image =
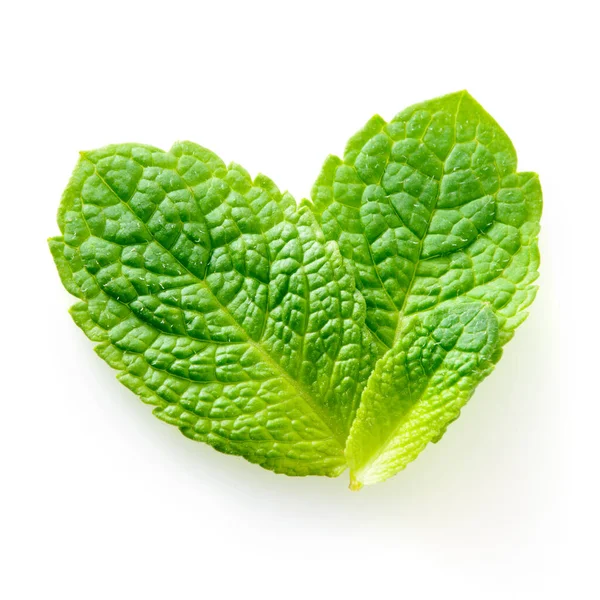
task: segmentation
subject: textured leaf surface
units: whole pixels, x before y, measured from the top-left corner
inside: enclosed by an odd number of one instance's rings
[[[537,238],[542,201],[537,175],[517,172],[516,153],[507,135],[468,93],[460,92],[409,107],[387,123],[377,115],[349,141],[343,159],[328,157],[313,190],[312,199],[299,206],[263,175],[252,180],[243,167],[225,164],[210,151],[189,142],[177,144],[168,152],[132,143],[83,153],[61,203],[58,219],[62,235],[49,243],[65,288],[82,301],[71,309],[74,320],[96,344],[97,353],[119,372],[118,378],[150,405],[158,417],[179,427],[185,435],[278,472],[294,475],[338,475],[349,463],[354,487],[383,480],[406,466],[431,441],[438,441],[481,380],[491,371],[535,295],[538,261]]]
[[[419,454],[426,444],[440,436],[447,424],[456,418],[478,384],[493,368],[492,359],[498,345],[498,323],[493,311],[485,304],[459,301],[451,303],[405,320],[398,343],[378,362],[363,394],[362,402],[349,437],[347,451],[351,472],[351,481],[354,488],[384,480],[402,469]]]
[[[383,349],[390,349],[374,371],[348,442],[347,458],[357,478],[369,483],[386,478],[413,460],[428,441],[438,441],[481,379],[501,356],[501,349],[527,315],[525,310],[535,297],[539,258],[537,240],[542,203],[541,190],[537,174],[517,172],[517,157],[511,141],[489,114],[466,92],[460,92],[409,107],[387,123],[377,115],[348,142],[343,159],[330,155],[312,191],[313,208],[327,239],[335,240],[367,303],[367,325]],[[491,325],[493,315],[498,331],[496,347],[487,343],[480,362],[464,356],[473,373],[461,369],[460,385],[452,383],[460,357],[453,351],[434,377],[435,384],[423,390],[423,397],[414,394],[413,376],[422,381],[424,376],[403,363],[407,350],[405,335],[412,339],[416,324],[426,330],[432,326],[428,312],[438,316],[448,310],[461,311],[470,304],[458,300],[484,303]],[[400,381],[389,380],[394,372]]]
[[[309,209],[300,207],[263,175],[252,181],[247,172],[237,165],[226,167],[216,155],[192,143],[180,143],[167,152],[147,146],[120,145],[82,154],[61,204],[58,221],[63,235],[49,243],[65,288],[82,300],[72,308],[73,319],[96,345],[97,353],[119,372],[118,378],[150,405],[158,417],[179,427],[186,436],[209,444],[223,452],[240,455],[271,470],[294,475],[338,475],[345,467],[344,444],[376,353],[364,323],[365,305],[345,267],[335,243],[326,242]]]
[[[333,156],[328,157],[313,189],[314,208],[327,239],[336,241],[367,303],[367,324],[385,347],[391,348],[398,339],[403,325],[402,317],[431,309],[460,296],[487,302],[491,305],[500,323],[502,344],[509,340],[515,328],[526,316],[524,309],[533,301],[539,260],[537,242],[541,209],[541,191],[537,174],[517,172],[517,157],[510,139],[481,106],[466,92],[460,92],[413,106],[400,113],[388,123],[376,115],[348,143],[343,160]]]

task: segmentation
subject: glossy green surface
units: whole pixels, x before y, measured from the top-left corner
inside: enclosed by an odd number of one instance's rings
[[[169,152],[130,143],[83,153],[64,194],[57,219],[63,236],[50,239],[50,247],[65,288],[80,299],[70,312],[106,362],[119,371],[118,379],[154,408],[154,415],[180,428],[184,435],[282,474],[338,476],[349,464],[353,489],[386,479],[405,467],[431,441],[438,441],[479,383],[492,369],[535,296],[539,258],[537,240],[542,201],[537,175],[517,172],[516,153],[507,135],[468,93],[459,92],[410,107],[387,123],[377,115],[349,141],[343,159],[329,156],[313,189],[312,202],[297,203],[262,174],[253,179],[237,164],[227,166],[213,153],[191,142],[177,143]]]
[[[398,383],[387,380],[385,370],[395,365],[394,373],[408,386],[415,369],[401,375],[397,363],[404,355],[407,332],[415,315],[423,325],[431,312],[460,311],[472,301],[483,303],[498,326],[497,347],[492,354],[486,345],[486,360],[498,361],[503,346],[526,317],[528,307],[535,297],[539,260],[537,241],[542,204],[541,190],[537,174],[517,172],[517,156],[510,139],[486,111],[465,91],[411,106],[388,123],[376,115],[348,142],[343,159],[331,155],[326,161],[312,191],[313,208],[327,239],[335,240],[367,303],[367,325],[386,354],[373,374],[348,443],[347,458],[352,467],[356,486],[385,479],[406,466],[430,440],[437,441],[489,368],[476,367],[476,373],[463,378],[460,390],[449,383],[446,391],[436,383],[422,398]],[[434,420],[424,415],[418,427],[412,421],[414,413],[428,410],[440,411]],[[436,376],[444,380],[445,366]],[[405,410],[407,402],[413,404],[412,412]],[[452,354],[447,369],[454,369]],[[389,432],[397,430],[397,439]],[[377,433],[382,427],[386,435]]]
[[[498,346],[498,321],[487,304],[457,301],[406,319],[398,342],[377,364],[363,395],[361,404],[348,441],[347,452],[353,487],[384,480],[402,469],[422,451],[428,442],[438,440],[448,424],[459,416],[460,410],[471,396],[476,386],[493,368],[493,358]]]
[[[346,466],[343,447],[365,383],[375,361],[369,336],[364,325],[364,303],[344,267],[335,242],[326,243],[309,209],[299,207],[263,175],[253,181],[239,165],[225,166],[217,156],[193,143],[181,143],[167,153],[151,147],[135,145],[114,146],[83,154],[62,200],[58,221],[63,235],[49,243],[65,287],[82,300],[71,309],[74,320],[97,345],[97,353],[119,372],[119,380],[154,407],[154,415],[178,427],[189,438],[206,442],[221,451],[242,456],[266,468],[292,475],[338,475]]]
[[[367,302],[367,324],[388,349],[398,338],[402,325],[402,316],[420,313],[460,296],[490,302],[501,324],[503,343],[510,338],[515,328],[526,316],[524,309],[533,301],[539,261],[537,241],[541,211],[541,189],[535,173],[518,173],[516,152],[508,136],[467,92],[459,92],[407,108],[388,123],[376,115],[349,141],[343,159],[329,156],[313,189],[314,208],[327,239],[336,241]]]

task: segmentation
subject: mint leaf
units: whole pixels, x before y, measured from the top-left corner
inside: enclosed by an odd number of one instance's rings
[[[538,261],[537,239],[542,201],[537,175],[516,172],[517,157],[508,136],[470,95],[463,91],[410,107],[388,123],[376,116],[348,142],[344,158],[328,157],[313,190],[312,200],[299,205],[262,174],[253,180],[238,164],[225,165],[215,154],[190,142],[176,144],[169,152],[131,143],[83,153],[62,199],[57,221],[63,234],[49,242],[64,287],[81,301],[70,309],[75,321],[93,342],[99,355],[118,372],[118,378],[154,408],[154,413],[189,437],[277,472],[293,475],[338,475],[350,464],[352,487],[384,480],[405,467],[431,441],[437,442],[481,381],[492,369],[535,296]]]
[[[411,106],[388,123],[376,115],[348,142],[343,159],[331,155],[326,161],[312,192],[312,207],[328,240],[335,240],[367,304],[366,325],[379,341],[380,351],[388,350],[371,377],[348,442],[347,457],[357,486],[385,479],[412,461],[428,441],[438,441],[479,382],[501,356],[501,349],[527,315],[526,309],[535,298],[539,259],[537,240],[542,204],[541,190],[537,174],[517,172],[517,157],[512,143],[496,121],[465,91]],[[470,302],[485,303],[490,329],[493,315],[498,330],[496,343],[487,343],[477,359],[462,364],[455,352],[431,375],[433,384],[415,393],[413,378],[424,381],[418,370],[404,363],[408,349],[405,335],[411,338],[413,327],[436,328],[429,320],[451,310],[460,321]],[[454,366],[461,363],[460,385],[454,382]],[[391,371],[400,381],[389,380]],[[423,336],[413,343],[425,343]]]
[[[119,380],[154,408],[154,415],[180,428],[187,437],[208,443],[221,452],[239,455],[266,468],[291,475],[337,475],[347,467],[343,452],[346,438],[377,353],[364,323],[365,305],[344,265],[335,243],[326,242],[309,209],[298,207],[290,194],[281,194],[271,180],[259,175],[253,182],[246,171],[236,164],[226,166],[215,154],[192,143],[179,143],[168,152],[135,144],[112,146],[83,154],[62,199],[58,220],[63,236],[50,240],[50,247],[65,288],[81,300],[70,309],[75,321],[96,345],[96,352],[117,371]]]
[[[427,443],[439,437],[449,422],[457,418],[462,407],[472,394],[476,386],[493,368],[493,358],[498,345],[498,323],[493,311],[486,304],[457,301],[409,318],[404,321],[399,341],[383,358],[379,360],[363,394],[362,401],[347,444],[347,454],[351,472],[351,488],[358,489],[364,484],[369,484],[384,480],[401,470],[421,452]]]
[[[348,142],[343,160],[332,155],[327,159],[313,189],[313,207],[327,239],[335,240],[367,303],[367,325],[385,347],[391,348],[400,337],[403,317],[431,309],[461,296],[490,303],[499,321],[501,342],[506,343],[526,316],[525,310],[534,299],[539,260],[537,241],[542,202],[538,177],[533,173],[518,173],[516,152],[509,138],[487,112],[466,92],[460,92],[412,106],[387,123],[376,115]]]

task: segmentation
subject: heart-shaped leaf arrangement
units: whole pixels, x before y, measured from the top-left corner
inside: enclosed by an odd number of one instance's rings
[[[50,247],[65,288],[81,300],[70,309],[75,321],[94,343],[98,355],[119,372],[118,379],[154,408],[154,415],[180,428],[184,435],[282,474],[337,476],[349,466],[352,489],[387,479],[408,465],[430,441],[438,441],[480,382],[491,371],[535,295],[539,256],[536,242],[542,205],[539,181],[534,173],[518,173],[515,150],[506,134],[468,93],[460,92],[409,107],[388,123],[376,116],[349,141],[343,158],[328,157],[313,189],[312,201],[297,202],[265,176],[252,177],[238,164],[225,165],[215,154],[191,142],[178,143],[168,152],[138,144],[122,144],[82,153],[61,203],[57,219],[63,236],[50,239]]]

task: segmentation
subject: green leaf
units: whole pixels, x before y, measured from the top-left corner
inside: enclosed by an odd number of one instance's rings
[[[367,303],[367,325],[385,347],[391,348],[400,337],[404,316],[417,314],[461,297],[487,302],[491,305],[499,321],[501,343],[506,343],[526,316],[525,310],[534,299],[539,258],[537,239],[542,204],[541,191],[537,174],[517,172],[517,157],[511,141],[489,114],[466,92],[460,92],[412,106],[387,123],[376,115],[348,142],[343,160],[332,155],[327,159],[313,189],[313,207],[327,239],[335,240]]]
[[[388,123],[376,116],[348,142],[344,158],[328,157],[313,190],[312,201],[300,205],[261,174],[253,180],[240,165],[226,165],[210,151],[189,142],[177,144],[168,152],[132,143],[83,153],[62,199],[58,221],[63,236],[50,240],[50,248],[65,288],[81,300],[70,310],[75,321],[96,344],[98,355],[119,372],[118,378],[154,409],[154,413],[193,439],[288,475],[339,475],[349,463],[353,487],[386,479],[411,462],[429,441],[438,441],[480,382],[492,369],[535,295],[539,259],[537,241],[542,201],[537,175],[516,172],[516,153],[507,135],[470,95],[463,91],[410,107]]]
[[[71,308],[73,319],[96,344],[96,352],[119,373],[118,378],[145,402],[155,406],[154,415],[180,428],[187,437],[208,443],[220,451],[241,456],[270,470],[291,475],[337,475],[347,467],[343,452],[347,435],[378,351],[364,324],[365,304],[343,262],[335,243],[325,241],[313,215],[262,175],[253,181],[245,170],[234,163],[227,168],[215,154],[192,143],[178,143],[168,153],[148,146],[128,144],[83,153],[65,192],[58,215],[62,237],[50,239],[51,250],[65,288],[82,300]]]
[[[420,453],[427,444],[440,436],[449,422],[457,418],[462,407],[472,394],[476,386],[493,368],[493,360],[498,344],[498,323],[493,311],[485,304],[460,300],[405,319],[398,343],[378,362],[363,394],[362,401],[347,444],[347,454],[351,472],[351,489],[385,480],[401,470]]]
[[[376,115],[348,142],[343,159],[329,156],[313,188],[312,207],[327,239],[335,241],[367,304],[367,326],[387,352],[372,374],[348,442],[347,455],[357,486],[385,479],[412,461],[428,441],[438,441],[479,382],[501,356],[502,348],[527,315],[526,309],[535,298],[539,259],[537,240],[542,204],[541,190],[537,174],[517,172],[517,156],[511,141],[497,123],[468,93],[463,91],[412,106],[387,123]],[[493,315],[498,331],[496,344],[486,345],[480,361],[471,361],[473,373],[463,372],[461,387],[440,388],[437,384],[415,395],[414,386],[415,369],[402,363],[413,327],[427,327],[446,311],[463,311],[472,302],[485,303],[490,328]],[[455,352],[436,375],[443,384],[454,366]],[[389,372],[394,372],[404,383],[389,381]]]

